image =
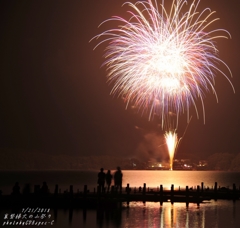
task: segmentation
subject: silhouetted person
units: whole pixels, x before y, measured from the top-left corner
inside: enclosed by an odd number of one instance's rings
[[[46,182],[44,181],[42,186],[41,189],[41,194],[43,195],[47,195],[49,192],[49,190]]]
[[[12,191],[12,195],[16,195],[14,196],[20,195],[20,187],[18,182],[17,181],[13,187]]]
[[[117,167],[117,170],[114,175],[114,183],[117,190],[118,190],[119,187],[121,192],[122,188],[122,179],[123,175],[121,171],[120,167]]]
[[[98,174],[98,181],[99,191],[102,192],[104,191],[105,179],[105,173],[102,171],[105,169],[101,168],[99,173]]]
[[[107,190],[109,191],[111,185],[112,179],[112,175],[110,170],[108,170],[108,172],[106,174],[106,178]]]

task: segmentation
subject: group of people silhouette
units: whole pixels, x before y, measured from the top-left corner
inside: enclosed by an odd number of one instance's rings
[[[116,190],[118,190],[118,188],[121,192],[122,188],[122,179],[123,175],[120,167],[117,167],[117,169],[114,174],[115,175],[112,175],[110,170],[107,171],[107,173],[105,173],[103,168],[101,168],[99,173],[98,174],[98,184],[100,193],[105,191],[105,182],[107,186],[107,191],[111,190],[110,189],[111,184],[112,182],[112,178],[114,181],[114,185]]]

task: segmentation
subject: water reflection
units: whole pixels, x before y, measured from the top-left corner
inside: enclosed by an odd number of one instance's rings
[[[110,225],[114,226],[115,227],[121,227],[122,219],[122,210],[124,209],[118,208],[114,210],[107,209],[103,210],[100,208],[98,208],[97,211],[96,216],[97,214],[97,223],[98,227],[110,227]]]
[[[108,227],[106,228],[128,227],[145,228],[149,227],[172,228],[178,227],[191,228],[195,227],[202,228],[224,228],[229,227],[234,228],[240,227],[240,216],[236,216],[240,214],[240,201],[235,202],[224,200],[219,200],[217,201],[212,201],[208,203],[202,203],[199,207],[195,204],[189,204],[189,207],[182,203],[165,203],[161,207],[159,203],[150,203],[142,204],[144,203],[131,202],[129,207],[124,204],[120,207],[116,209],[108,209],[100,207],[96,209],[72,210],[68,215],[69,226],[61,226],[62,222],[66,217],[62,216],[62,210],[58,210],[58,214],[55,218],[57,221],[57,227],[61,228],[64,227],[69,227],[73,228],[78,227],[94,227],[101,228]]]
[[[228,227],[235,228],[240,228],[240,201],[217,200],[219,201],[211,201],[207,203],[202,203],[199,207],[195,204],[190,203],[188,208],[185,203],[176,203],[172,204],[169,202],[160,206],[160,203],[148,202],[144,204],[137,202],[131,202],[128,208],[126,203],[114,209],[99,207],[96,209],[51,209],[51,218],[54,218],[54,224],[50,227],[57,228],[80,228],[78,227],[87,228],[123,228],[146,228],[150,227],[167,228],[174,228],[178,227],[183,228],[224,228]],[[0,210],[1,226],[3,223],[5,213],[12,213],[14,211]],[[10,227],[17,227],[15,226],[7,226]]]

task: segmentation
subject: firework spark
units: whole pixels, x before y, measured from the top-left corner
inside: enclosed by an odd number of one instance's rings
[[[164,134],[164,135],[166,142],[166,143],[168,150],[170,162],[170,170],[172,170],[173,164],[173,160],[175,152],[176,149],[178,144],[181,141],[179,140],[178,142],[178,138],[177,135],[175,131],[169,131]]]
[[[234,90],[233,86],[228,77],[231,72],[226,63],[218,57],[218,50],[215,44],[215,40],[219,38],[229,38],[230,34],[225,29],[217,29],[211,30],[209,25],[214,23],[219,18],[213,18],[214,12],[207,8],[200,12],[196,11],[201,0],[194,0],[189,6],[186,0],[173,0],[171,8],[168,12],[165,8],[163,0],[161,5],[156,1],[147,0],[145,1],[139,1],[134,4],[129,2],[123,4],[130,6],[129,15],[129,19],[125,19],[116,15],[102,23],[113,21],[118,23],[118,27],[107,30],[96,36],[93,39],[103,38],[95,48],[103,43],[108,42],[105,54],[105,61],[103,65],[107,66],[108,76],[108,81],[114,84],[111,93],[123,97],[127,103],[127,107],[129,103],[148,113],[150,120],[156,113],[162,120],[162,127],[169,112],[177,113],[177,116],[183,112],[187,112],[189,118],[189,109],[193,104],[198,118],[199,115],[196,101],[200,99],[203,112],[204,123],[205,121],[205,115],[203,99],[204,94],[210,90],[215,94],[217,100],[217,94],[214,87],[216,74],[220,73],[227,79]],[[220,69],[217,65],[223,65],[227,73]]]

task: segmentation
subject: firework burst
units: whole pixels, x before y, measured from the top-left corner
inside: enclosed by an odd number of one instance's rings
[[[208,8],[200,12],[196,11],[201,0],[197,0],[188,5],[186,0],[173,0],[171,8],[167,13],[164,4],[164,0],[162,0],[162,4],[158,4],[157,0],[139,1],[134,4],[129,2],[123,3],[130,7],[128,20],[116,15],[102,23],[113,21],[118,23],[118,27],[107,30],[92,39],[102,38],[95,48],[101,44],[107,42],[108,44],[104,55],[105,59],[104,65],[107,66],[108,76],[108,81],[114,84],[111,93],[123,97],[128,105],[130,103],[142,110],[147,111],[150,120],[156,113],[162,120],[162,127],[169,112],[174,112],[178,115],[186,111],[189,117],[189,109],[192,104],[195,108],[196,112],[198,118],[198,110],[196,102],[199,98],[202,106],[204,121],[205,123],[205,115],[203,99],[204,94],[210,90],[217,96],[214,86],[215,75],[218,73],[222,74],[230,83],[234,91],[234,89],[228,77],[231,72],[228,66],[218,56],[218,50],[214,41],[219,38],[229,38],[230,34],[225,29],[219,29],[211,30],[209,25],[215,22],[219,18],[213,18],[214,13]],[[225,67],[227,74],[218,67],[219,63]]]

